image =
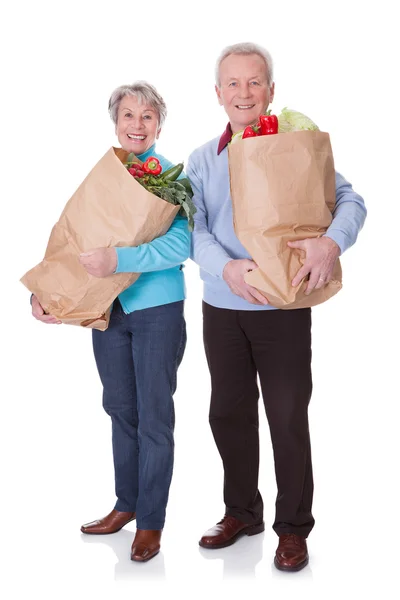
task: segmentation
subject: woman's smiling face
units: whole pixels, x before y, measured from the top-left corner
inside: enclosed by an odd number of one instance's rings
[[[140,104],[136,96],[130,95],[126,95],[122,99],[119,105],[117,116],[116,134],[120,144],[123,149],[128,152],[133,152],[137,155],[143,154],[152,146],[159,135],[160,131],[158,124],[159,120],[157,112],[153,107],[147,104]]]

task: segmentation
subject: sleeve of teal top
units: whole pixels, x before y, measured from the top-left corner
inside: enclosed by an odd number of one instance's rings
[[[199,166],[196,162],[196,152],[189,157],[187,171],[187,175],[191,184],[194,193],[193,200],[197,210],[194,216],[194,230],[192,235],[191,254],[191,259],[203,269],[215,277],[222,279],[225,265],[232,259],[217,241],[214,235],[209,232],[208,225],[207,210],[204,199],[202,180]]]
[[[136,247],[116,247],[117,257],[117,267],[115,273],[130,272],[143,273],[168,269],[178,266],[188,258],[190,253],[190,233],[188,227],[188,222],[186,218],[177,216],[167,233],[149,243],[142,244]]]
[[[331,224],[324,235],[334,240],[340,248],[341,254],[355,243],[359,232],[363,227],[366,217],[367,212],[363,198],[353,190],[352,185],[340,174],[336,172],[336,202],[333,214],[333,219]]]

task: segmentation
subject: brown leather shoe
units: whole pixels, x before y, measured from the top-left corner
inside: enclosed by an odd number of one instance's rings
[[[279,543],[274,561],[275,565],[279,570],[288,571],[298,571],[304,568],[308,564],[309,558],[307,550],[306,538],[294,534],[287,534],[279,536]]]
[[[235,543],[237,539],[244,535],[252,536],[262,532],[265,528],[264,522],[259,523],[254,525],[250,525],[242,522],[233,516],[225,516],[220,522],[205,533],[199,542],[199,545],[204,548],[213,549],[217,549],[226,547]]]
[[[111,534],[116,532],[123,528],[126,524],[135,519],[136,515],[134,512],[121,512],[113,509],[110,514],[103,518],[83,525],[81,527],[81,532],[88,534],[94,534],[98,535],[105,534]]]
[[[137,529],[136,535],[132,544],[131,551],[131,560],[141,562],[147,561],[157,555],[160,550],[160,542],[162,530],[145,530]]]

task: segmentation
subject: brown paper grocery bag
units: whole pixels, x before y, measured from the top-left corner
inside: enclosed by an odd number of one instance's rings
[[[307,297],[304,293],[307,281],[303,280],[298,287],[292,287],[291,281],[304,262],[304,253],[288,247],[286,242],[321,236],[332,222],[332,213],[335,203],[335,175],[333,158],[329,135],[319,131],[300,131],[245,139],[230,145],[228,150],[229,156],[230,182],[235,231],[238,238],[259,267],[245,276],[246,282],[261,291],[273,306],[284,309],[302,308],[317,305],[327,300],[340,290],[342,276],[340,262],[336,262],[332,280],[319,290],[314,290]]]
[[[139,277],[139,273],[122,273],[100,278],[89,275],[79,261],[80,253],[96,247],[127,246],[138,246],[164,234],[171,225],[180,208],[165,201],[148,192],[135,180],[122,163],[128,155],[123,149],[111,148],[95,166],[68,202],[50,235],[44,259],[22,277],[21,281],[39,300],[46,312],[53,315],[65,323],[104,330],[108,327],[111,305],[115,298]]]

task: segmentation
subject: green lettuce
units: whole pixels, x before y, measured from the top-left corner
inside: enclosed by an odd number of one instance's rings
[[[278,132],[282,133],[306,130],[319,130],[318,126],[310,119],[305,115],[297,111],[291,110],[285,107],[281,113],[278,117],[278,121],[279,127]]]
[[[244,131],[244,130],[241,131],[234,134],[233,134],[230,144],[234,143],[242,139]]]

